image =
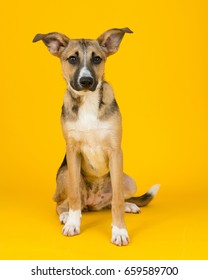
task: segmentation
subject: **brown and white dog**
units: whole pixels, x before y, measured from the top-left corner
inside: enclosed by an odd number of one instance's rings
[[[81,212],[85,210],[99,210],[103,208],[111,206],[112,212],[112,235],[111,242],[119,246],[129,244],[129,239],[124,220],[124,212],[137,213],[141,212],[138,206],[143,206],[149,203],[158,191],[159,185],[154,185],[145,195],[138,197],[131,197],[136,191],[136,184],[134,180],[123,172],[123,160],[121,147],[122,129],[121,117],[118,105],[115,99],[112,87],[104,80],[104,67],[107,57],[115,53],[118,49],[121,41],[125,33],[133,33],[129,28],[115,29],[117,28],[106,31],[97,40],[83,39],[70,39],[63,34],[55,32],[46,34],[37,34],[33,40],[35,42],[42,40],[47,47],[50,53],[60,58],[62,66],[63,74],[67,84],[67,89],[62,108],[61,120],[63,133],[66,143],[66,155],[57,173],[57,186],[54,199],[57,203],[57,213],[59,214],[60,220],[64,225],[63,230],[63,234],[67,236],[73,236],[80,233],[80,228]]]

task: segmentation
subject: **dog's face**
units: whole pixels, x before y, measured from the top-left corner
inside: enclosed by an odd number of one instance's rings
[[[71,87],[78,95],[82,95],[87,91],[94,91],[103,79],[104,71],[104,65],[106,58],[105,53],[104,53],[96,40],[70,40],[67,47],[64,51],[61,56],[62,67],[63,71],[63,75],[69,87]]]
[[[95,91],[101,84],[103,80],[104,72],[104,66],[106,59],[109,55],[114,54],[118,49],[121,41],[125,33],[132,33],[131,29],[125,28],[121,29],[112,29],[107,31],[100,36],[99,36],[97,40],[86,40],[88,39],[73,40],[69,39],[66,35],[59,33],[55,32],[46,34],[37,34],[33,40],[35,42],[42,40],[48,48],[51,54],[59,57],[62,63],[63,75],[67,83],[69,89],[73,90],[76,95],[83,95],[89,91]]]

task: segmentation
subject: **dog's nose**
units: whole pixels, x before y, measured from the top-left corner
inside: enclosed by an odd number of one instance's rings
[[[94,81],[92,77],[81,77],[79,83],[80,81],[80,84],[83,88],[88,89],[92,86]]]

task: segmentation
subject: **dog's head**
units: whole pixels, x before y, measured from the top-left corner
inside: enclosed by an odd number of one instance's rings
[[[111,29],[103,33],[97,40],[81,39],[69,39],[66,35],[59,33],[55,32],[46,34],[38,34],[34,37],[33,42],[38,42],[36,41],[42,40],[47,47],[50,53],[60,58],[62,64],[63,74],[69,88],[74,91],[78,95],[84,95],[88,91],[95,91],[101,84],[103,80],[104,72],[104,64],[108,56],[114,54],[118,49],[122,39],[125,33],[134,33],[128,28],[124,28],[120,29]]]

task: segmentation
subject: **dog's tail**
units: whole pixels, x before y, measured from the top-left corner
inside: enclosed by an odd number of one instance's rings
[[[124,200],[127,202],[133,203],[140,207],[145,206],[150,203],[150,201],[154,198],[158,191],[160,187],[160,185],[158,184],[156,184],[150,188],[146,193],[140,196],[136,197],[132,197],[128,199]]]

